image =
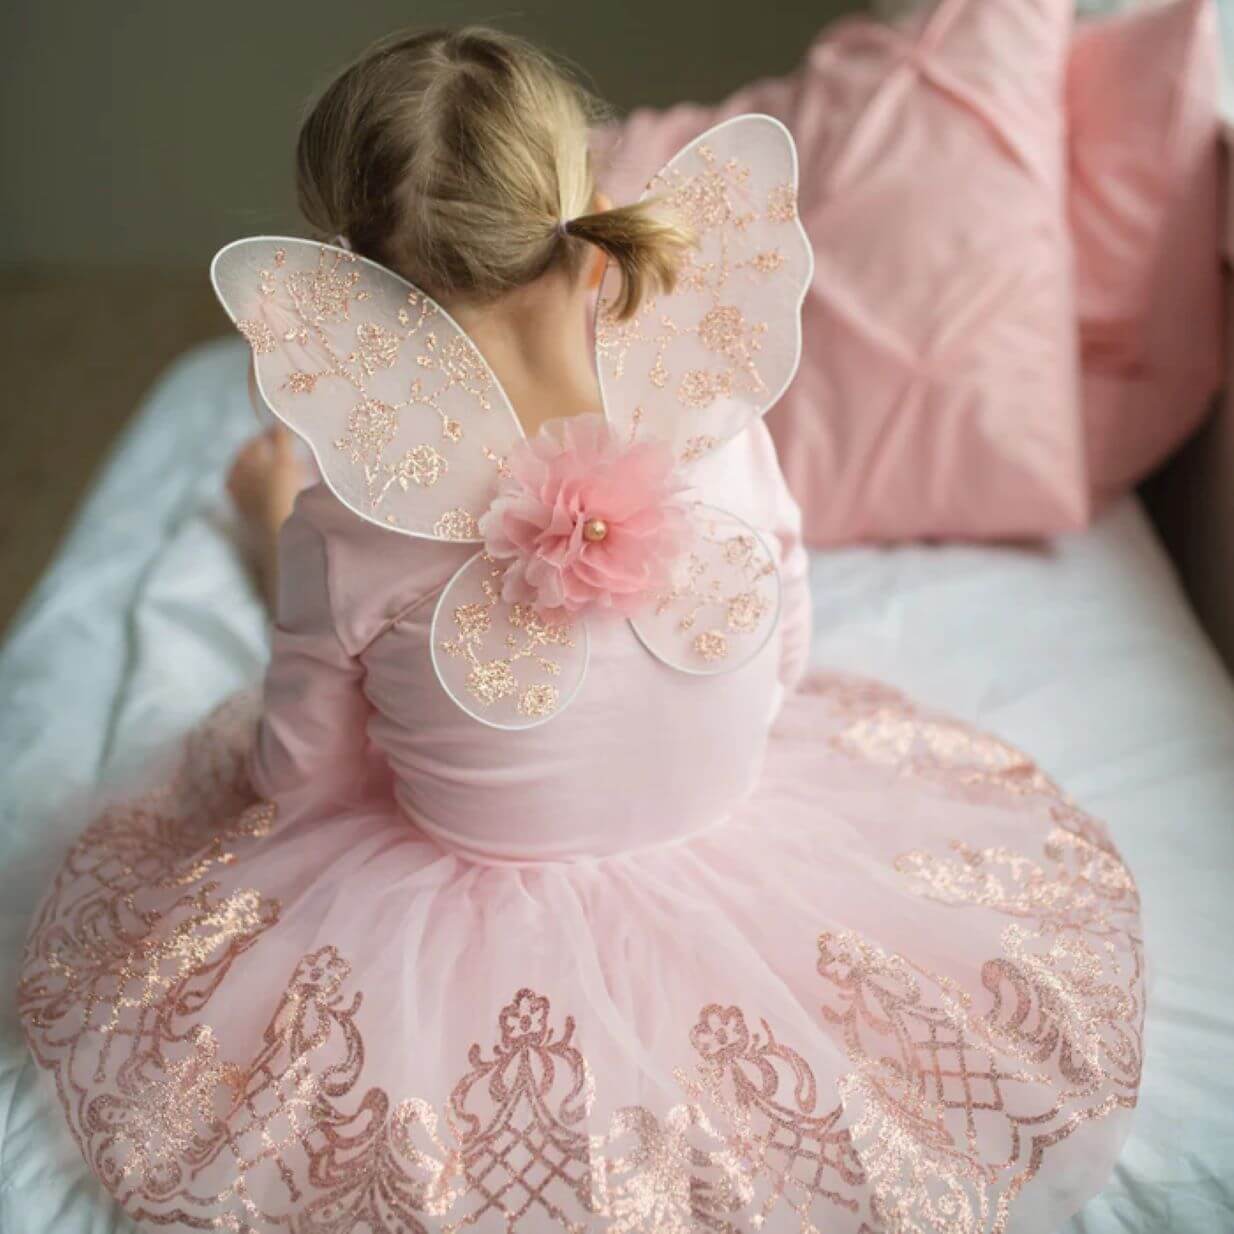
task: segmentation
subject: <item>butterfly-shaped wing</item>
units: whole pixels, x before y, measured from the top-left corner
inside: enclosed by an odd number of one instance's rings
[[[696,240],[672,293],[644,303],[633,318],[621,323],[611,312],[612,295],[602,286],[596,332],[596,354],[607,417],[624,439],[664,439],[687,468],[739,434],[776,402],[796,372],[801,350],[801,306],[813,272],[813,253],[797,215],[797,162],[792,138],[778,120],[747,114],[718,125],[684,148],[651,182],[646,193],[692,229]],[[673,588],[630,623],[654,656],[680,671],[702,674],[729,672],[742,666],[765,645],[779,620],[780,584],[775,558],[759,533],[735,516],[708,504],[694,509],[695,543],[679,564]]]
[[[549,622],[539,616],[530,605],[505,603],[500,597],[503,567],[482,550],[469,560],[446,586],[435,610],[431,634],[433,663],[438,677],[448,694],[469,715],[492,726],[505,729],[530,728],[553,718],[571,702],[586,673],[589,645],[585,623],[578,621]]]
[[[216,255],[211,277],[226,310],[252,346],[260,391],[274,412],[310,444],[330,489],[356,514],[386,529],[441,540],[480,541],[478,521],[490,507],[522,430],[502,389],[473,343],[434,301],[386,269],[333,245],[269,237],[238,241]],[[796,216],[796,157],[788,131],[767,116],[743,116],[719,126],[685,148],[650,185],[692,227],[698,240],[673,294],[644,305],[629,323],[615,322],[602,293],[597,332],[597,358],[608,419],[624,440],[667,440],[677,461],[690,464],[734,436],[775,402],[795,371],[800,351],[800,307],[812,268],[811,251]],[[502,566],[481,550],[459,570],[440,596],[432,629],[432,658],[443,687],[467,713],[498,728],[527,728],[556,716],[573,698],[587,670],[588,640],[584,623],[555,624],[501,597]],[[731,514],[702,504],[693,509],[695,536],[669,587],[631,624],[652,654],[681,671],[704,674],[734,670],[763,648],[779,617],[779,581],[774,558],[756,531]]]
[[[223,306],[252,347],[260,392],[277,416],[309,443],[329,488],[357,515],[394,531],[441,540],[480,540],[476,523],[491,501],[504,460],[523,432],[502,389],[476,347],[437,303],[387,269],[334,246],[289,238],[256,237],[229,244],[214,259],[210,275]]]
[[[720,124],[685,147],[651,182],[645,195],[659,198],[665,211],[691,226],[697,242],[682,269],[674,293],[645,302],[630,321],[616,321],[611,311],[610,271],[602,287],[596,329],[596,352],[607,417],[623,436],[668,440],[681,463],[696,461],[734,436],[776,402],[797,370],[801,345],[801,306],[812,275],[814,257],[796,211],[797,171],[795,147],[784,125],[765,115],[745,115]]]
[[[683,672],[709,676],[739,669],[763,648],[778,623],[780,605],[780,575],[767,543],[755,530],[734,515],[714,507],[698,504],[692,510],[693,543],[677,564],[671,588],[657,595],[646,611],[630,621],[641,642],[662,662]]]

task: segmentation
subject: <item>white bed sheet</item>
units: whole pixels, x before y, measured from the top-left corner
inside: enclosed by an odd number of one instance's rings
[[[1067,1227],[1072,1234],[1223,1234],[1234,1229],[1234,1005],[1229,954],[1234,945],[1234,691],[1190,613],[1141,508],[1128,499],[1087,532],[1042,548],[919,547],[820,554],[813,563],[817,664],[881,677],[1025,748],[1086,807],[1107,819],[1142,888],[1150,975],[1147,1064],[1132,1135],[1111,1185]],[[258,680],[267,648],[262,611],[238,558],[221,483],[225,462],[254,425],[244,392],[244,346],[227,340],[185,356],[155,389],[117,449],[57,557],[0,649],[0,1143],[0,1231],[6,1234],[97,1234],[130,1228],[89,1177],[24,1049],[13,1016],[12,987],[27,918],[61,850],[82,822],[69,803],[107,778],[123,775],[219,699]]]

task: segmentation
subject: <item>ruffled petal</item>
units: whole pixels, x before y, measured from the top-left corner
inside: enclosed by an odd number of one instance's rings
[[[491,557],[509,562],[512,579],[507,597],[534,604],[541,612],[619,611],[629,616],[670,581],[672,565],[687,543],[687,522],[683,499],[684,489],[668,446],[660,442],[621,443],[601,416],[587,415],[547,424],[534,438],[517,444],[492,506],[479,523]],[[607,529],[602,540],[588,540],[583,532],[590,520],[601,520]]]

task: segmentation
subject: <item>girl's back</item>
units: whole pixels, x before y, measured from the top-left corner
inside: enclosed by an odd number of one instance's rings
[[[710,459],[695,480],[762,533],[777,548],[787,604],[772,641],[742,672],[701,679],[673,671],[648,654],[626,621],[611,619],[591,623],[588,681],[561,719],[515,734],[474,722],[440,688],[429,651],[436,596],[475,549],[399,538],[356,518],[321,484],[303,494],[284,532],[283,595],[256,770],[258,788],[271,799],[303,788],[319,800],[328,767],[344,782],[354,776],[367,736],[391,764],[398,801],[415,822],[446,845],[489,858],[596,856],[675,840],[726,818],[757,783],[767,737],[784,695],[800,674],[808,634],[809,610],[796,509],[784,485],[769,436],[760,425]],[[334,719],[343,705],[352,722],[343,726]]]

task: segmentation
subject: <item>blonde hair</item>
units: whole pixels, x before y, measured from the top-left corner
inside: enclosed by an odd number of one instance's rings
[[[491,29],[471,28],[395,35],[376,44],[336,77],[313,106],[300,131],[297,150],[297,192],[303,214],[324,238],[343,234],[355,251],[386,265],[438,298],[456,295],[485,300],[525,285],[556,266],[577,276],[591,244],[618,266],[623,284],[613,310],[620,319],[631,316],[647,296],[671,289],[690,234],[647,202],[597,211],[588,131],[601,112],[594,100],[563,67],[523,40]]]

